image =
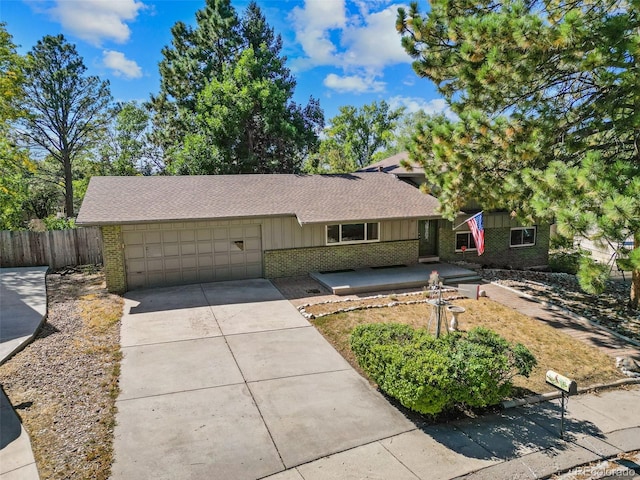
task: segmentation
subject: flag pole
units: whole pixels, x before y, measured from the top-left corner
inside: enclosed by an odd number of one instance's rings
[[[463,222],[453,228],[453,230],[455,230],[466,223],[470,220],[483,213],[483,210],[481,210],[481,211],[473,215]]]

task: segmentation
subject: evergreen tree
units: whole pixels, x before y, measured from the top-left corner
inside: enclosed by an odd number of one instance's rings
[[[555,219],[564,235],[583,235],[616,245],[626,236],[635,235],[636,249],[629,254],[633,272],[631,304],[637,308],[640,294],[640,133],[638,56],[640,51],[638,3],[619,0],[579,2],[484,2],[433,0],[429,13],[423,16],[414,2],[408,11],[399,8],[397,24],[406,51],[415,58],[414,69],[419,76],[432,80],[457,114],[459,122],[443,118],[427,121],[416,132],[411,158],[424,164],[428,182],[436,186],[445,212],[450,219],[470,199],[478,199],[485,208],[506,208],[523,218]],[[597,275],[579,275],[584,289],[596,292]],[[584,272],[599,272],[587,261]]]
[[[303,158],[316,147],[318,134],[323,125],[323,114],[314,98],[304,107],[292,101],[296,81],[285,64],[287,58],[281,55],[282,41],[267,23],[257,4],[252,1],[241,21],[227,0],[208,0],[206,7],[197,14],[198,24],[194,29],[178,23],[173,29],[173,47],[162,50],[165,58],[161,64],[161,93],[150,102],[158,134],[154,140],[165,149],[165,160],[169,173],[194,174],[296,172],[300,170]]]
[[[32,152],[40,152],[42,159],[49,157],[59,163],[60,172],[55,181],[59,180],[63,184],[65,213],[67,217],[74,217],[74,163],[80,160],[93,148],[104,134],[110,119],[108,106],[111,100],[108,82],[101,81],[98,77],[85,75],[86,68],[74,45],[68,43],[62,35],[46,36],[38,42],[28,55],[29,62],[26,71],[24,106],[29,116],[22,122],[23,139]]]

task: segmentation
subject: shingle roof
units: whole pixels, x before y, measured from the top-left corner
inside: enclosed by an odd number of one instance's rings
[[[296,175],[290,174],[190,176],[116,177],[92,177],[76,223],[90,225],[189,220],[222,219],[295,215],[300,224],[411,218],[440,218],[437,213],[438,201],[390,175],[382,173],[358,173],[341,175]]]
[[[399,153],[375,163],[365,166],[357,172],[381,172],[393,174],[399,176],[409,176],[419,174],[423,174],[423,168],[417,163],[409,161],[409,156],[407,151]],[[403,160],[408,161],[413,168],[412,170],[407,170],[400,164]]]

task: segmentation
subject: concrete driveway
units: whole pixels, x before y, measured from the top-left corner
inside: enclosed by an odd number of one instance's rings
[[[127,294],[121,330],[123,357],[114,448],[113,478],[192,478],[249,479],[260,478],[335,453],[416,429],[414,425],[394,408],[361,377],[352,368],[267,280],[248,280],[137,291]]]

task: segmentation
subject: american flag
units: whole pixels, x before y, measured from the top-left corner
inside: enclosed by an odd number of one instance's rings
[[[470,229],[474,239],[477,249],[478,256],[482,255],[484,251],[484,232],[483,217],[482,212],[480,212],[466,221]]]

